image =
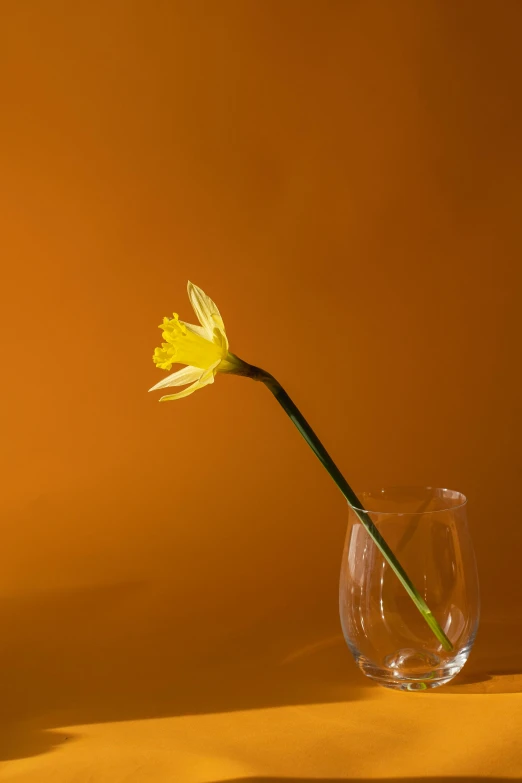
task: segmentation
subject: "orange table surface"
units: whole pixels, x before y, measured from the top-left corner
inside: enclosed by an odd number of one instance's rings
[[[194,624],[189,638],[179,636],[187,618],[166,624],[173,596],[166,588],[147,588],[139,584],[123,584],[116,587],[47,596],[38,601],[18,601],[2,631],[19,642],[10,660],[4,660],[0,749],[2,780],[32,783],[113,783],[121,781],[174,781],[181,783],[223,783],[227,781],[293,781],[438,780],[519,779],[522,775],[522,690],[520,621],[484,622],[472,656],[462,673],[448,686],[426,693],[393,692],[372,684],[358,671],[333,621],[314,630],[293,612],[269,618],[240,633]],[[28,640],[38,633],[38,656],[34,656]]]

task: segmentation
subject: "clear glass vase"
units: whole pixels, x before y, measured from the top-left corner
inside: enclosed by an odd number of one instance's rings
[[[403,690],[424,690],[448,683],[466,663],[477,632],[480,607],[478,579],[473,547],[467,524],[466,497],[460,493],[445,489],[406,487],[393,487],[358,493],[360,501],[453,645],[451,652],[445,650],[350,506],[349,517],[340,578],[340,618],[346,642],[362,672],[383,686]]]

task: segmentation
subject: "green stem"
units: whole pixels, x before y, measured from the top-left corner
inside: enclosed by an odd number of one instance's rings
[[[384,539],[352,489],[317,436],[304,417],[283,388],[272,375],[257,367],[242,362],[244,369],[238,373],[246,375],[254,380],[263,382],[272,393],[335,482],[350,506],[396,575],[428,625],[445,650],[451,651],[453,646],[421,596],[409,578],[398,560]]]

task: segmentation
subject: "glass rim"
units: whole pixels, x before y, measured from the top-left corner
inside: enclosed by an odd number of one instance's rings
[[[378,493],[388,492],[392,490],[426,492],[428,491],[442,493],[438,498],[444,500],[446,496],[450,502],[442,508],[430,510],[418,511],[398,511],[374,510],[353,505],[349,503],[349,508],[370,514],[378,515],[401,516],[422,516],[426,514],[439,514],[457,510],[467,505],[468,499],[462,492],[444,487],[439,487],[416,485],[391,485],[387,486],[379,486],[363,488],[356,494],[359,495],[369,494],[374,495]],[[431,497],[438,497],[434,494]]]

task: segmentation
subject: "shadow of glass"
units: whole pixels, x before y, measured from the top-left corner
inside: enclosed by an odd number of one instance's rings
[[[510,618],[502,620],[485,620],[481,622],[477,639],[469,660],[461,673],[445,687],[433,693],[455,694],[522,693],[522,622]]]

